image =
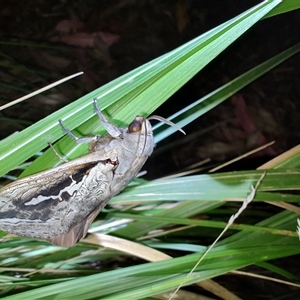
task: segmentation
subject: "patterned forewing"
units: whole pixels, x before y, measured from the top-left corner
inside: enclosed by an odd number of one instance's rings
[[[43,172],[43,177],[39,174],[19,180],[17,184],[13,183],[1,190],[0,197],[0,228],[8,232],[23,236],[48,239],[61,235],[71,230],[72,227],[86,219],[92,211],[110,199],[109,185],[112,179],[112,174],[113,165],[102,162],[96,163],[87,163],[76,166],[77,168],[61,170],[48,176],[47,171]]]

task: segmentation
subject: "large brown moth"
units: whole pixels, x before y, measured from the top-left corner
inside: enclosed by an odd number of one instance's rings
[[[90,142],[89,154],[88,154],[48,170],[18,180],[6,186],[0,190],[0,229],[21,236],[44,239],[53,244],[65,247],[70,247],[74,245],[85,236],[91,223],[100,211],[112,197],[122,191],[136,176],[153,150],[154,144],[152,129],[149,119],[157,119],[175,127],[180,130],[175,124],[160,117],[156,116],[149,117],[148,119],[138,116],[131,122],[127,128],[119,128],[108,121],[99,109],[94,99],[94,107],[108,134],[103,137],[98,136],[78,138],[74,135],[60,122],[65,132],[78,142]]]

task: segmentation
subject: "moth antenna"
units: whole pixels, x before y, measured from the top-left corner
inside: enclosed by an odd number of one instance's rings
[[[162,122],[171,126],[172,127],[176,128],[177,130],[181,132],[185,135],[186,135],[185,131],[183,130],[178,126],[174,123],[160,116],[156,115],[153,115],[147,118],[147,120],[149,120],[154,119]]]

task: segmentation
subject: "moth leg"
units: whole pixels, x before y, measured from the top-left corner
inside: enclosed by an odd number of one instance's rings
[[[121,130],[115,125],[109,122],[103,114],[99,108],[97,102],[97,98],[93,98],[94,108],[102,123],[105,128],[110,135],[115,138],[123,138],[123,134]]]
[[[80,138],[75,135],[63,124],[62,120],[59,120],[59,122],[61,126],[67,135],[71,137],[77,144],[84,143],[91,143],[96,141],[99,140],[99,135],[92,136],[88,136],[80,137]]]
[[[56,150],[52,144],[50,143],[48,143],[48,144],[55,154],[61,161],[68,162],[68,160],[60,155]]]

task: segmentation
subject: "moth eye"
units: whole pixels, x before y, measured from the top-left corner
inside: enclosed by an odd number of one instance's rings
[[[135,120],[133,121],[129,124],[128,129],[129,133],[139,132],[140,131],[142,127],[142,123],[139,121]]]

